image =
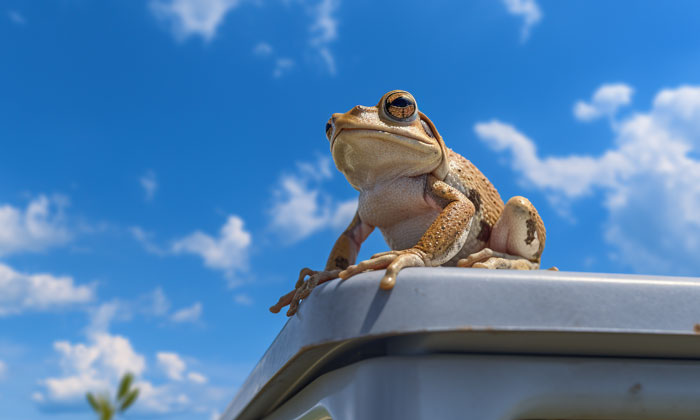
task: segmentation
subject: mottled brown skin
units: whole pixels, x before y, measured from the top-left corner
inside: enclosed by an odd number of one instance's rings
[[[344,114],[333,114],[326,131],[335,163],[351,185],[359,191],[358,209],[352,221],[333,246],[323,272],[302,268],[294,290],[282,297],[270,310],[276,313],[289,304],[288,316],[295,314],[301,301],[307,297],[316,285],[339,277],[345,279],[363,271],[386,269],[379,287],[387,290],[392,288],[401,269],[408,267],[441,265],[496,269],[538,269],[546,237],[545,227],[534,206],[524,197],[514,196],[504,205],[496,189],[482,173],[467,159],[447,148],[432,122],[419,111],[414,98],[406,91],[391,91],[383,96],[376,107],[357,106]],[[362,243],[375,228],[379,229],[392,250],[374,255],[368,260],[355,264]]]

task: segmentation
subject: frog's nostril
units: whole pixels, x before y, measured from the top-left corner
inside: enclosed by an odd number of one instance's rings
[[[327,123],[325,127],[325,133],[327,137],[329,140],[333,130],[335,119],[333,116]]]

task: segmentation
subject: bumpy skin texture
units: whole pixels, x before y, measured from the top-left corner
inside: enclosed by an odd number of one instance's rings
[[[288,316],[295,314],[301,301],[307,297],[316,285],[339,277],[345,279],[363,271],[386,269],[379,287],[391,290],[401,269],[408,267],[441,265],[496,269],[538,269],[546,238],[545,227],[534,206],[524,197],[514,196],[505,205],[494,186],[470,161],[446,147],[432,122],[419,111],[414,98],[406,91],[391,91],[384,95],[375,107],[356,106],[345,114],[333,114],[327,125],[326,131],[336,166],[360,193],[357,212],[351,223],[335,243],[323,271],[302,268],[294,290],[283,296],[270,310],[276,313],[289,304]],[[355,264],[362,242],[377,227],[392,250],[372,256],[369,260]]]

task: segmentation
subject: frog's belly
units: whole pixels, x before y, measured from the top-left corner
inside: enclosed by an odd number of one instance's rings
[[[382,233],[385,240],[392,250],[399,250],[411,248],[417,243],[428,228],[437,217],[440,212],[437,211],[433,212],[429,212],[396,222],[390,226],[379,228]]]
[[[440,213],[440,209],[430,204],[424,199],[426,176],[395,179],[390,182],[379,184],[368,190],[363,190],[360,195],[358,211],[362,220],[380,230],[391,249],[404,249],[409,248],[416,244],[423,234]]]
[[[358,209],[360,217],[363,221],[378,228],[382,233],[386,242],[392,250],[401,250],[413,247],[420,239],[440,213],[442,209],[428,203],[424,198],[425,190],[425,176],[412,178],[403,178],[384,184],[378,184],[374,189],[361,191]],[[478,239],[479,230],[472,227],[480,225],[481,213],[479,212],[473,217],[469,234],[465,243],[456,256],[444,265],[455,265],[457,260],[483,248],[485,243]]]

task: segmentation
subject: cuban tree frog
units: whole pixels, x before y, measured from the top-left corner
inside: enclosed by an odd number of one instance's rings
[[[358,208],[352,221],[335,243],[323,271],[315,271],[305,267],[301,271],[295,289],[281,298],[270,310],[277,313],[286,305],[290,306],[287,316],[295,313],[301,300],[307,297],[316,285],[337,278],[346,279],[365,270],[386,270],[379,287],[391,290],[402,268],[440,265],[497,269],[538,269],[546,235],[544,224],[533,205],[524,197],[516,196],[504,203],[493,185],[471,162],[447,147],[431,120],[419,111],[414,97],[406,91],[395,90],[385,94],[376,106],[356,106],[345,113],[334,113],[326,125],[326,133],[335,165],[359,193]],[[379,229],[392,250],[374,255],[368,260],[355,264],[362,243],[375,228]]]

